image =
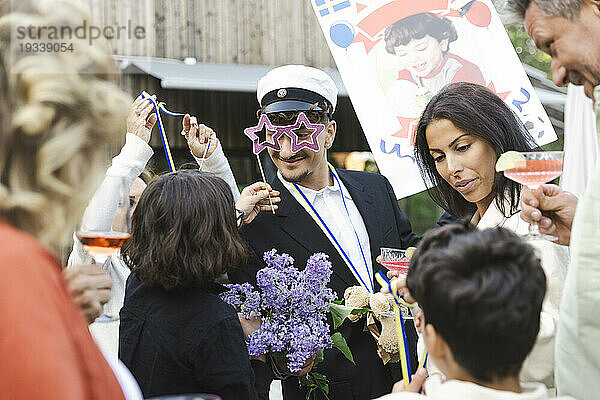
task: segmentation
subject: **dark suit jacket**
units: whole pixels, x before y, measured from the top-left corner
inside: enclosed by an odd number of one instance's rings
[[[263,212],[250,224],[243,231],[254,253],[252,260],[245,268],[228,273],[233,282],[255,282],[255,273],[264,266],[262,259],[263,253],[274,248],[279,252],[289,253],[295,260],[296,268],[303,268],[307,259],[314,253],[321,252],[328,254],[334,270],[329,285],[337,294],[338,299],[343,299],[345,288],[359,284],[335,248],[311,217],[276,177],[270,185],[281,193],[281,202],[275,215],[269,212]],[[356,365],[351,364],[336,348],[325,351],[325,362],[315,367],[316,371],[323,373],[329,378],[330,399],[371,399],[390,392],[394,382],[402,378],[398,364],[384,366],[377,353],[377,347],[371,334],[363,331],[366,322],[362,319],[355,323],[346,321],[339,329],[352,351]],[[349,192],[364,221],[370,240],[371,257],[374,272],[386,269],[374,261],[383,247],[406,248],[417,244],[419,237],[413,233],[408,219],[401,211],[390,183],[382,175],[355,171],[338,170],[339,176]],[[284,399],[289,400],[305,400],[305,392],[298,387],[298,381],[294,376],[283,381]],[[408,341],[412,351],[412,366],[416,368],[416,334],[412,321],[407,321]],[[375,280],[375,290],[379,291],[379,286]]]

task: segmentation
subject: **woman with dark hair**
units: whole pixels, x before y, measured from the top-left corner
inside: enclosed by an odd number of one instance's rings
[[[122,256],[131,270],[127,283],[125,299],[121,314],[119,357],[129,368],[138,381],[145,397],[173,394],[196,393],[214,393],[226,399],[254,399],[267,397],[270,382],[264,360],[249,360],[243,330],[235,310],[217,297],[225,289],[215,283],[215,279],[231,269],[243,265],[247,255],[247,248],[238,230],[232,192],[226,182],[211,174],[192,170],[173,173],[154,179],[143,192],[132,218],[132,235],[122,248]],[[243,191],[238,203],[254,201],[259,209],[264,208],[265,193],[258,193],[256,184]],[[257,214],[254,210],[246,221]]]
[[[417,127],[415,149],[415,155],[422,176],[429,188],[428,192],[434,201],[452,215],[467,218],[480,229],[499,226],[512,230],[518,234],[526,234],[529,226],[519,218],[520,185],[495,172],[495,164],[501,154],[510,150],[519,151],[534,151],[537,146],[520,120],[501,99],[485,87],[470,83],[455,83],[447,86],[431,99],[424,111]],[[548,241],[539,240],[531,243],[537,250],[547,277],[548,292],[542,309],[540,331],[534,348],[524,365],[521,375],[522,381],[542,381],[553,387],[553,348],[558,319],[560,298],[569,259],[567,248]]]

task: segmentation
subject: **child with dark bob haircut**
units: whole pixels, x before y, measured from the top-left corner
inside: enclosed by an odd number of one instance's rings
[[[125,299],[120,315],[119,357],[133,373],[145,397],[179,394],[208,393],[219,395],[223,400],[267,398],[271,377],[264,360],[249,360],[245,341],[245,334],[235,309],[221,300],[217,295],[225,289],[213,281],[233,267],[242,266],[247,257],[247,248],[238,230],[232,192],[226,181],[208,173],[189,170],[169,174],[153,179],[142,194],[132,217],[132,235],[122,248],[123,258],[132,271],[127,281]],[[245,189],[240,199],[248,195]]]
[[[546,277],[533,247],[509,230],[500,227],[478,230],[467,224],[452,224],[433,231],[424,236],[412,258],[406,281],[407,297],[417,301],[422,312],[418,322],[431,359],[446,376],[445,383],[430,377],[425,386],[427,396],[436,399],[547,399],[547,388],[541,383],[520,384],[519,375],[522,364],[535,343],[540,324],[540,313],[546,290]],[[406,392],[383,396],[387,399],[418,399],[423,395]]]
[[[458,39],[458,34],[451,20],[429,12],[425,12],[404,17],[386,28],[384,35],[385,49],[389,54],[395,55],[399,68],[398,80],[412,82],[421,88],[425,88],[430,91],[429,97],[437,92],[445,85],[452,82],[466,81],[485,85],[486,81],[477,65],[458,56],[450,51],[450,44]]]

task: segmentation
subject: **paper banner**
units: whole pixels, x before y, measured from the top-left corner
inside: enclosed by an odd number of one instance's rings
[[[540,145],[555,141],[557,136],[513,48],[497,13],[489,0],[344,0],[311,0],[315,12],[380,170],[391,182],[398,198],[402,198],[426,189],[413,156],[413,134],[420,114],[431,97],[448,82],[469,81],[485,85],[500,96],[522,120]],[[404,18],[413,16],[425,12],[431,13],[437,18],[443,18],[455,28],[457,37],[448,39],[446,44],[434,39],[440,50],[435,55],[434,48],[414,47],[415,41],[397,47],[395,55],[387,51],[384,35],[386,28]],[[425,52],[429,57],[422,58]]]

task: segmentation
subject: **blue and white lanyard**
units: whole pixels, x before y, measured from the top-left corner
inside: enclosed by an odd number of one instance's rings
[[[330,171],[334,179],[338,185],[346,213],[354,232],[369,279],[368,286],[356,268],[350,258],[344,250],[339,242],[333,234],[330,229],[314,207],[296,183],[292,183],[294,188],[302,198],[312,212],[312,216],[340,254],[345,261],[365,288],[372,293],[375,293],[373,281],[358,234],[352,222],[348,208],[346,204],[343,190],[339,179],[333,170],[331,166],[329,166]]]

